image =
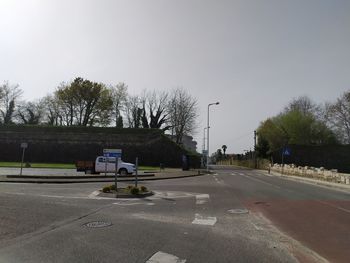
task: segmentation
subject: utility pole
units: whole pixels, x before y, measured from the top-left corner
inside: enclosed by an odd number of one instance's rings
[[[256,143],[257,133],[255,129],[254,132],[254,166],[256,170],[257,168],[257,163],[256,148]]]

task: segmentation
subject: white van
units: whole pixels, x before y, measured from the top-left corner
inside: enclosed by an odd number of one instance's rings
[[[95,172],[98,173],[103,173],[107,170],[107,173],[114,173],[115,171],[115,157],[109,157],[99,156],[96,158],[95,165]],[[126,163],[121,160],[119,157],[118,162],[118,170],[117,168],[118,173],[122,176],[124,176],[128,174],[133,174],[136,170],[136,168],[134,164],[130,163]]]

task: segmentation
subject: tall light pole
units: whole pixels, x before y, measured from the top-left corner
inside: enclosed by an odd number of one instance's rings
[[[212,103],[208,104],[208,110],[207,114],[208,112],[207,121],[207,164],[206,162],[207,167],[207,171],[209,171],[209,131],[210,127],[209,122],[209,112],[210,106],[215,105],[219,105],[219,102],[215,102],[217,103]]]
[[[206,149],[206,141],[205,143],[206,137],[206,131],[207,127],[206,126],[203,130],[203,145],[202,150],[205,151]]]

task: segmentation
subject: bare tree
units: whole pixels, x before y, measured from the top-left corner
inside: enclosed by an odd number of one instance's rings
[[[285,112],[294,111],[298,111],[304,115],[312,114],[313,116],[318,111],[318,107],[309,97],[305,96],[301,96],[297,98],[294,98],[288,105],[285,109]]]
[[[13,121],[14,114],[16,106],[16,103],[23,93],[18,84],[12,85],[10,85],[8,81],[5,81],[0,87],[0,112],[1,114],[0,123],[7,124],[11,124]]]
[[[44,105],[44,111],[43,122],[47,124],[47,125],[60,126],[64,125],[63,113],[58,100],[55,96],[50,95],[43,97],[42,101]]]
[[[328,125],[334,130],[339,140],[344,143],[350,144],[350,91],[346,91],[335,103],[330,103],[326,104],[326,117]]]
[[[40,101],[30,102],[22,102],[18,108],[17,108],[15,116],[19,123],[31,125],[36,125],[41,124],[42,121],[44,117],[45,111],[45,107],[44,102],[45,101],[41,100]]]
[[[115,126],[119,128],[123,128],[123,118],[121,114],[125,107],[125,102],[126,104],[128,96],[128,92],[127,90],[128,86],[125,83],[121,82],[114,86],[110,86],[112,101],[113,99],[113,106],[114,110],[113,111]]]
[[[168,105],[169,119],[169,123],[171,127],[173,135],[175,135],[176,143],[181,143],[184,135],[191,135],[195,130],[197,126],[196,123],[198,115],[198,111],[197,100],[190,95],[186,90],[179,88],[172,91]]]
[[[128,96],[127,101],[125,107],[125,112],[129,128],[141,128],[141,122],[142,112],[143,114],[142,106],[140,100],[141,99],[137,96]]]
[[[150,128],[168,130],[170,127],[166,125],[168,121],[169,116],[168,107],[168,100],[169,96],[167,92],[161,92],[157,93],[155,90],[151,92],[144,92],[144,93],[141,99],[142,105],[142,124],[143,128]]]

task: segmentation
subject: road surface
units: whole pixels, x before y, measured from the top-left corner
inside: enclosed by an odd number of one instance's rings
[[[347,262],[350,257],[350,194],[321,187],[263,175],[259,171],[223,168],[225,169],[215,170],[215,174],[190,178],[148,182],[143,183],[157,194],[152,197],[144,199],[100,199],[91,193],[105,185],[100,183],[58,185],[32,184],[0,184],[0,262],[299,262]]]

